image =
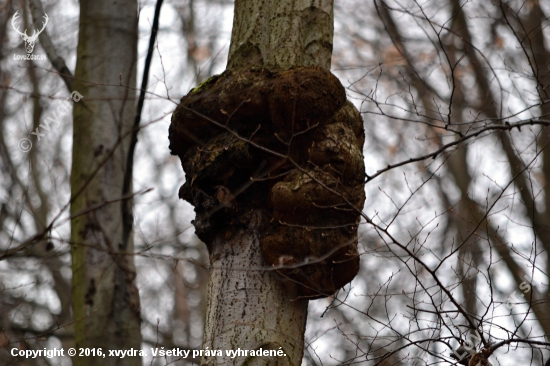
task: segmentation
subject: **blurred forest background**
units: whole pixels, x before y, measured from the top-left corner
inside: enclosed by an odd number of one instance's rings
[[[450,354],[477,329],[476,346],[496,349],[489,359],[493,365],[541,365],[550,358],[549,250],[550,239],[550,2],[539,0],[375,0],[336,0],[334,49],[332,68],[363,115],[365,127],[366,201],[359,242],[361,269],[359,275],[333,298],[310,301],[303,365],[453,365]],[[14,364],[10,349],[71,348],[75,343],[71,305],[70,222],[69,210],[72,139],[71,113],[38,140],[32,133],[71,94],[50,60],[14,60],[14,54],[26,54],[23,41],[11,25],[14,13],[19,11],[21,29],[35,29],[31,22],[32,1],[3,0],[0,9],[0,365]],[[185,178],[178,158],[169,154],[167,137],[170,117],[180,98],[196,85],[225,69],[231,31],[233,2],[224,0],[169,0],[163,5],[134,166],[134,192],[145,192],[135,198],[135,259],[141,307],[143,347],[201,349],[208,265],[207,248],[194,236],[193,209],[176,195]],[[43,0],[41,6],[50,19],[45,29],[58,56],[74,71],[78,31],[79,2]],[[140,81],[156,2],[142,1],[139,8],[139,58],[138,77]],[[144,365],[190,365],[198,361],[151,357],[150,351]],[[72,365],[70,357],[26,359],[25,365]],[[29,152],[21,151],[23,137],[33,142]],[[37,41],[33,54],[44,54],[44,46]]]

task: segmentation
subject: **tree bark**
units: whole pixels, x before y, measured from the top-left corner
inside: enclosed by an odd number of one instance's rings
[[[130,139],[129,135],[135,114],[135,99],[137,44],[137,3],[133,0],[124,0],[116,2],[101,0],[97,2],[81,1],[79,35],[75,76],[72,88],[83,96],[82,100],[74,103],[74,134],[71,182],[72,190],[71,221],[73,305],[77,348],[102,348],[103,353],[108,355],[108,350],[141,350],[140,309],[139,297],[135,283],[135,271],[133,261],[133,240],[124,245],[122,237],[122,206],[129,197],[121,197],[125,170],[126,157]],[[73,358],[77,365],[141,365],[141,357],[127,357],[123,358],[86,356]]]
[[[364,133],[361,115],[347,99],[344,87],[329,70],[332,47],[333,23],[333,1],[278,0],[268,1],[240,0],[235,3],[235,15],[227,71],[205,82],[185,96],[173,114],[169,133],[171,153],[180,157],[186,176],[185,184],[180,188],[179,196],[194,205],[196,214],[194,224],[197,234],[209,248],[211,267],[208,295],[209,300],[206,320],[203,364],[257,365],[301,365],[308,299],[330,296],[352,280],[359,270],[357,227],[365,198],[364,191],[365,172],[362,151]],[[261,350],[278,352],[267,358]],[[226,354],[240,349],[249,354]]]
[[[261,210],[251,211],[249,225],[228,241],[218,236],[214,241],[211,254],[211,268],[208,291],[208,305],[203,348],[230,350],[242,349],[247,350],[269,349],[274,350],[281,348],[285,356],[279,357],[231,357],[213,358],[203,357],[201,364],[248,365],[300,365],[302,359],[308,300],[298,297],[296,293],[283,284],[276,273],[265,270],[266,266],[261,254],[259,238],[260,234]],[[316,1],[294,0],[264,1],[244,0],[235,2],[235,13],[227,69],[265,68],[275,72],[301,66],[329,69],[332,52],[333,26],[333,0]]]
[[[248,228],[239,232],[229,240],[218,238],[214,241],[211,256],[211,268],[208,291],[208,306],[203,349],[218,350],[282,350],[283,355],[276,357],[255,357],[245,356],[233,358],[229,356],[217,357],[203,357],[201,365],[300,365],[303,353],[303,339],[307,316],[307,300],[302,299],[281,282],[274,271],[267,270],[261,254],[259,240],[259,230],[262,212],[258,210],[249,214],[250,219]]]
[[[272,70],[284,70],[299,66],[308,67],[319,67],[329,70],[331,62],[333,38],[333,0],[281,0],[273,1],[241,0],[235,2],[235,11],[227,69],[247,68],[260,66]]]

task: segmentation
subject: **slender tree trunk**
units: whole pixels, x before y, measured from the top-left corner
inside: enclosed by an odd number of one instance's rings
[[[135,114],[135,99],[137,43],[137,2],[133,0],[111,1],[100,0],[92,2],[80,1],[80,22],[76,72],[72,88],[83,96],[82,100],[74,103],[74,134],[71,182],[73,199],[71,209],[72,218],[71,228],[73,276],[72,280],[76,343],[78,348],[101,348],[105,355],[110,350],[141,349],[140,310],[139,296],[135,284],[135,272],[132,255],[134,242],[123,243],[121,206],[127,202],[121,199],[126,157],[130,139],[129,134]],[[123,358],[86,356],[74,358],[77,365],[141,365],[141,357],[127,357]]]
[[[510,166],[511,174],[515,181],[520,197],[527,209],[535,232],[543,248],[549,246],[550,240],[550,230],[548,230],[548,223],[550,219],[547,212],[539,212],[535,207],[534,195],[529,178],[525,171],[525,165],[515,148],[509,133],[499,133],[500,141],[508,159]],[[470,60],[474,66],[473,70],[476,75],[476,84],[480,89],[481,94],[487,101],[483,104],[488,107],[482,109],[488,118],[497,119],[501,117],[497,108],[498,103],[493,99],[489,79],[484,74],[484,69],[480,67],[483,63],[479,56],[478,52],[472,49],[472,37],[468,29],[464,12],[457,0],[453,0],[452,4],[456,15],[457,28],[464,40],[465,49]],[[529,297],[533,311],[546,333],[550,332],[550,321],[547,315],[547,306],[537,298],[537,291],[532,292],[533,297]],[[524,270],[519,268],[513,258],[506,258],[505,261],[517,282],[518,287],[524,280]],[[533,43],[535,47],[531,50],[538,59],[540,66],[547,64],[541,56],[545,53],[544,46],[538,37],[534,36]],[[512,251],[503,243],[497,249],[501,256],[512,256]],[[540,83],[546,79],[546,72],[547,66],[537,71]],[[504,12],[513,26],[515,20],[515,15]],[[530,28],[529,32],[531,36],[542,34]],[[543,164],[546,160],[548,147],[546,147],[543,157]],[[545,93],[539,88],[538,89],[541,99],[545,97]],[[543,132],[539,143],[544,144],[545,137]],[[547,106],[543,105],[542,113],[548,113]],[[530,60],[532,64],[536,64],[535,60]],[[524,44],[527,50],[531,47]],[[546,173],[543,166],[543,173]],[[520,31],[516,30],[520,35]]]

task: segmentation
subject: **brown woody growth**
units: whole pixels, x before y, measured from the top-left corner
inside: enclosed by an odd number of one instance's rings
[[[173,115],[169,135],[172,154],[180,156],[187,180],[180,190],[180,197],[194,205],[196,214],[195,226],[197,234],[210,249],[214,238],[221,235],[229,239],[237,229],[246,227],[250,210],[260,209],[264,212],[260,241],[264,260],[286,278],[297,284],[300,295],[315,298],[329,296],[353,279],[359,268],[357,244],[357,227],[365,198],[363,184],[365,177],[362,151],[364,133],[361,115],[346,98],[345,91],[338,79],[328,71],[318,68],[297,68],[277,73],[261,69],[249,71],[227,71],[184,96]]]

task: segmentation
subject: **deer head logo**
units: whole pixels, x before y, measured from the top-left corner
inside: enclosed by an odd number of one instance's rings
[[[46,13],[43,17],[45,19],[42,29],[39,31],[34,30],[32,35],[30,36],[27,35],[27,29],[23,32],[19,32],[19,26],[16,27],[15,23],[17,18],[19,18],[17,10],[13,17],[12,22],[12,26],[16,31],[17,33],[21,35],[22,39],[24,40],[27,53],[31,54],[34,48],[35,42],[40,34],[45,28],[47,24],[49,19]]]

